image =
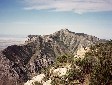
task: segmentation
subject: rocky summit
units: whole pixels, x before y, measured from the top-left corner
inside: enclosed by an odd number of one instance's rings
[[[0,53],[0,85],[23,85],[24,83],[25,82],[33,77],[37,74],[41,73],[41,69],[42,69],[49,66],[49,65],[53,64],[56,57],[61,55],[68,54],[77,55],[81,53],[81,52],[79,51],[84,50],[82,51],[87,50],[88,47],[100,41],[100,39],[94,36],[89,35],[82,33],[78,33],[72,32],[67,29],[61,29],[61,30],[49,35],[42,35],[44,36],[38,35],[28,35],[28,40],[22,45],[15,45],[9,46],[1,52]],[[80,58],[80,55],[79,56]]]

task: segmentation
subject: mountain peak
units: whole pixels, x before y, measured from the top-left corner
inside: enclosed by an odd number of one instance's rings
[[[69,29],[64,28],[66,29],[62,29],[58,32],[67,33],[71,33],[71,31],[69,31]]]
[[[0,55],[0,66],[2,66],[2,73],[0,70],[0,74],[2,74],[2,76],[0,75],[1,79],[3,76],[3,78],[0,82],[5,82],[5,85],[16,85],[16,81],[18,80],[18,85],[23,85],[24,82],[31,78],[35,75],[39,73],[43,68],[47,68],[48,66],[53,64],[54,62],[55,64],[55,60],[58,56],[65,55],[76,55],[76,53],[79,57],[81,53],[80,50],[81,48],[81,52],[82,51],[87,48],[91,45],[92,45],[98,41],[98,38],[97,38],[93,36],[85,35],[84,37],[84,33],[77,33],[70,31],[67,29],[62,29],[52,34],[43,36],[39,35],[30,35],[29,34],[28,39],[25,43],[25,44],[19,46],[15,45],[9,46],[5,49],[4,49]],[[14,82],[13,84],[9,84],[9,82]],[[22,84],[19,84],[19,82],[22,83]],[[0,85],[4,85],[2,84],[0,84]],[[7,74],[8,76],[5,75]],[[13,75],[15,76],[12,76]]]
[[[63,29],[62,29],[52,34],[56,35],[55,34],[57,35],[58,34],[67,34],[67,35],[72,32],[68,30],[70,29],[65,29],[67,28]]]
[[[65,29],[61,29],[60,31],[66,32],[70,32],[69,31],[66,27]]]

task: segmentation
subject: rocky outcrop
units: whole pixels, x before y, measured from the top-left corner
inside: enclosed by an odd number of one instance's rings
[[[45,74],[40,74],[36,76],[35,76],[30,80],[29,80],[23,85],[35,85],[35,82],[43,83],[44,81],[43,80],[45,76]]]
[[[68,54],[72,54],[74,55],[77,53],[78,49],[83,47],[84,49],[95,43],[99,41],[98,37],[97,39],[96,37],[81,33],[76,33],[72,32],[67,29],[63,29],[61,30],[49,35],[39,36],[41,35],[29,35],[27,40],[24,45],[17,46],[17,45],[8,46],[6,49],[4,49],[0,55],[0,83],[1,81],[0,85],[21,85],[29,79],[30,79],[35,75],[38,73],[40,73],[42,68],[46,67],[54,63],[55,58],[60,55]]]

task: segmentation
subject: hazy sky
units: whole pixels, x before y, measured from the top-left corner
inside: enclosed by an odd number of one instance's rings
[[[24,35],[33,34],[48,34],[52,33],[61,29],[67,28],[72,31],[77,32],[84,33],[96,36],[100,38],[112,39],[112,0],[0,0],[0,34]]]

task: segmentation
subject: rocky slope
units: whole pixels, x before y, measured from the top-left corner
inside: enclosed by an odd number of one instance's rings
[[[99,42],[99,39],[93,36],[81,33],[78,33],[72,32],[67,29],[63,29],[61,30],[56,32],[52,34],[48,35],[40,36],[42,35],[29,35],[27,40],[24,45],[15,45],[9,46],[0,53],[0,85],[23,85],[23,83],[30,79],[38,73],[41,73],[41,69],[50,65],[53,64],[56,57],[61,55],[68,54],[76,55],[78,52],[80,55],[79,49],[87,50],[87,48],[91,45],[95,44],[95,43]]]

